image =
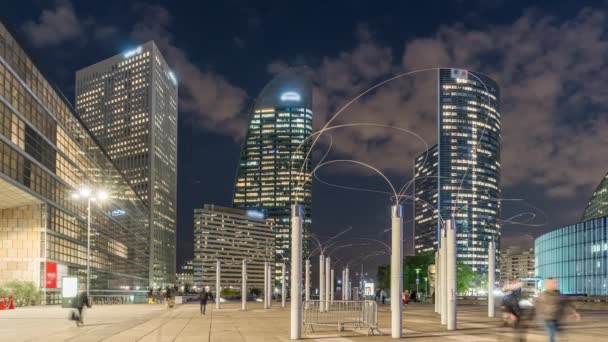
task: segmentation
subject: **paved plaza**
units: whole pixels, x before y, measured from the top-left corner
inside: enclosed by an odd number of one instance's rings
[[[264,310],[259,303],[251,303],[248,311],[242,312],[239,304],[227,303],[220,311],[209,305],[207,315],[200,315],[198,305],[192,304],[178,306],[172,309],[166,309],[159,305],[134,305],[96,306],[87,313],[84,327],[78,327],[67,319],[69,310],[56,307],[25,308],[12,311],[0,311],[0,341],[176,341],[249,341],[253,342],[272,341],[289,341],[289,309],[282,309],[276,303],[271,310]],[[514,335],[509,328],[502,328],[499,319],[487,319],[485,307],[475,306],[459,306],[459,331],[447,332],[439,323],[437,315],[433,314],[431,305],[415,304],[406,307],[404,317],[404,338],[408,341],[464,341],[468,342],[513,341]],[[326,327],[304,335],[305,340],[331,342],[368,341],[390,341],[390,314],[388,305],[381,305],[379,311],[379,326],[383,335],[367,337],[367,330],[337,332],[336,328]],[[608,341],[608,312],[583,312],[583,320],[568,326],[562,340],[573,341]],[[546,341],[542,330],[537,326],[528,331],[528,341]]]

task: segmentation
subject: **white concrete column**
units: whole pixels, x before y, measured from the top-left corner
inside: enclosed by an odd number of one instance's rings
[[[268,291],[268,263],[266,260],[264,263],[264,281],[263,298],[264,296],[263,305],[264,309],[268,309],[268,297],[267,299]]]
[[[448,225],[446,229],[447,239],[447,287],[448,291],[447,312],[447,330],[457,330],[457,255],[456,232],[456,222],[452,219],[448,221]]]
[[[495,299],[494,294],[495,280],[496,268],[495,270],[496,252],[496,247],[494,241],[490,241],[488,245],[488,306],[488,317],[492,318],[495,317]]]
[[[333,304],[334,298],[335,285],[334,270],[335,269],[331,268],[330,275],[330,304]]]
[[[242,298],[242,311],[247,310],[247,263],[246,259],[242,259],[242,284],[241,288]]]
[[[346,298],[345,299],[346,301],[350,300],[351,291],[350,286],[350,278],[349,269],[350,268],[346,267],[345,274],[345,294]]]
[[[310,300],[310,260],[306,258],[305,265],[305,303],[306,307],[308,307],[308,303]]]
[[[272,272],[272,263],[268,263],[268,286],[267,291],[268,291],[267,295],[268,301],[268,308],[272,308],[272,298],[274,287],[274,278]]]
[[[447,325],[447,291],[447,243],[446,230],[444,226],[441,230],[441,259],[441,281],[440,285],[441,293],[440,311],[441,315],[441,325]],[[444,225],[446,224],[444,220]]]
[[[322,253],[319,257],[319,310],[320,312],[324,312],[325,307],[324,303],[325,299],[325,274],[324,270],[325,266],[325,259],[323,254]]]
[[[346,299],[346,295],[345,290],[346,284],[345,277],[346,279],[345,273],[345,269],[342,270],[341,287],[342,301],[345,301]]]
[[[326,311],[329,311],[330,305],[329,306],[330,300],[330,279],[331,259],[328,255],[325,260],[325,307]]]
[[[220,262],[221,261],[217,260],[216,265],[216,309],[220,309],[221,287],[221,267]]]
[[[437,292],[438,286],[439,265],[439,249],[438,247],[435,253],[435,270],[434,285],[433,289],[434,303],[434,312],[437,313],[439,312],[438,297],[438,290]]]
[[[282,308],[285,308],[286,304],[286,265],[284,262],[282,265],[282,290],[281,294],[282,300],[281,304]]]
[[[402,206],[398,205],[391,207],[392,236],[391,241],[391,299],[391,334],[392,338],[402,338],[402,302],[401,297],[403,290],[403,269],[402,265],[403,261],[403,229]]]
[[[291,253],[291,297],[290,326],[291,330],[290,337],[293,341],[301,338],[302,315],[301,303],[302,295],[302,254],[303,214],[303,207],[297,204],[292,206]]]

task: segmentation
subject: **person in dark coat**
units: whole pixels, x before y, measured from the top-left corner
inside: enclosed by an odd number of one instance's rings
[[[516,334],[515,339],[517,341],[524,342],[526,334],[526,325],[524,311],[520,305],[520,301],[522,298],[522,285],[520,281],[514,280],[511,286],[511,293],[503,297],[503,306],[507,319],[508,324],[514,328]]]
[[[84,307],[86,306],[90,307],[89,303],[89,299],[83,286],[82,286],[77,296],[73,301],[72,306],[75,310],[72,312],[71,319],[75,321],[77,326],[84,325],[83,314],[84,316]]]
[[[213,296],[209,289],[210,288],[206,288],[201,292],[200,299],[200,313],[204,315],[206,311],[206,307],[207,303],[209,300],[213,300]]]

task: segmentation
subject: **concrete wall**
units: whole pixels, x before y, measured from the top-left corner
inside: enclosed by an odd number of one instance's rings
[[[35,204],[18,207],[5,209],[0,209],[0,284],[12,280],[31,281],[40,286],[40,272],[42,212],[41,211],[42,205]]]

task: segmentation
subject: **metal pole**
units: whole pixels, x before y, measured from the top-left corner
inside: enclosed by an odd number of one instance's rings
[[[447,330],[456,330],[457,326],[457,256],[456,233],[456,226],[455,221],[452,219],[448,221],[447,232],[447,287],[448,291],[447,312]]]
[[[302,258],[302,230],[303,206],[295,204],[292,208],[292,228],[291,259],[291,317],[290,324],[291,330],[290,339],[295,340],[301,338],[302,314],[301,306],[302,290],[301,284],[302,276],[301,262]]]
[[[434,294],[433,292],[434,298],[434,312],[437,313],[439,312],[438,297],[438,285],[439,265],[439,255],[438,248],[435,254],[435,268],[434,289]]]
[[[330,304],[333,304],[334,298],[335,283],[334,274],[334,269],[332,268],[330,272]]]
[[[281,304],[282,308],[285,308],[286,304],[286,265],[283,261],[282,268],[282,292],[281,294],[282,300]]]
[[[325,299],[325,282],[324,273],[325,261],[324,256],[322,253],[319,257],[319,311],[323,313],[325,308],[323,304]]]
[[[492,318],[495,317],[495,305],[494,301],[495,301],[494,295],[495,277],[495,269],[496,249],[494,241],[490,241],[488,245],[489,260],[488,261],[488,317]]]
[[[445,227],[441,229],[441,281],[440,285],[441,289],[441,306],[440,310],[441,316],[441,324],[446,326],[447,322],[447,242],[446,231]]]
[[[306,258],[305,265],[305,303],[306,307],[307,306],[310,299],[310,260]]]
[[[220,304],[221,290],[220,286],[221,268],[220,262],[218,259],[216,262],[216,309],[220,309]]]
[[[403,285],[403,269],[402,265],[403,259],[403,229],[402,206],[398,205],[391,207],[392,233],[392,247],[391,262],[391,332],[392,338],[402,338],[402,304],[401,297]]]
[[[91,199],[89,196],[88,200],[87,211],[87,261],[86,284],[86,289],[87,297],[90,298],[89,291],[90,293],[90,269],[91,255],[90,251],[91,219]]]
[[[264,295],[263,305],[264,309],[268,309],[268,297],[267,299],[268,293],[268,289],[267,291],[268,285],[268,263],[266,260],[264,263],[264,282],[263,297]]]
[[[242,304],[242,309],[243,311],[247,309],[247,263],[246,259],[242,259],[242,284],[241,288]]]
[[[346,276],[345,275],[345,269],[343,269],[342,272],[341,285],[342,301],[344,301],[346,300],[345,289],[346,284],[345,281]]]
[[[331,258],[326,256],[325,263],[325,310],[329,312],[329,307],[330,287],[330,278]]]

